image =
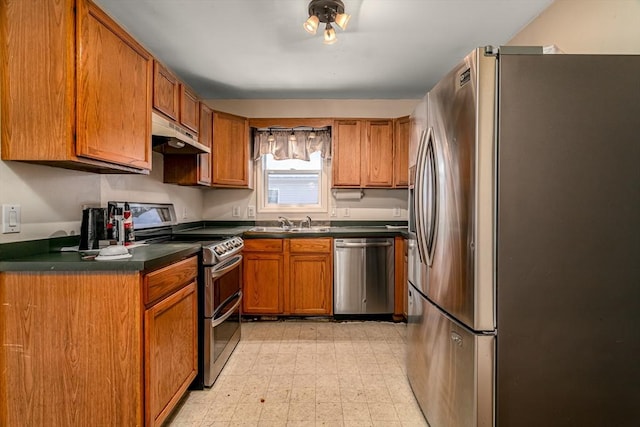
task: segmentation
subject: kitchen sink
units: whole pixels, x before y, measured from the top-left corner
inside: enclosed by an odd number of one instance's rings
[[[296,227],[285,229],[281,227],[273,226],[255,226],[257,227],[250,228],[247,232],[256,233],[317,233],[328,232],[331,228],[327,226],[307,227],[302,228],[300,227]]]

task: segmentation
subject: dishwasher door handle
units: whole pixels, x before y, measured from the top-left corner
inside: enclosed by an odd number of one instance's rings
[[[387,247],[392,246],[392,242],[373,242],[367,243],[369,242],[365,243],[336,243],[335,246],[337,248],[355,248],[376,247]]]

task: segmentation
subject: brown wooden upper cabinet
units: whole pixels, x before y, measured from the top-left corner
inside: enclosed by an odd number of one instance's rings
[[[212,151],[212,186],[240,188],[253,188],[251,168],[252,163],[249,136],[248,119],[223,112],[214,111]]]
[[[213,137],[213,111],[203,103],[200,103],[199,137],[199,142],[211,149]],[[206,153],[198,155],[198,176],[197,180],[200,185],[211,185],[211,174],[212,170],[210,153]]]
[[[333,182],[333,187],[361,187],[361,182],[360,164],[361,162],[361,142],[362,128],[363,124],[361,120],[335,120],[333,130],[332,168]]]
[[[404,188],[408,187],[408,155],[409,145],[410,117],[406,116],[394,119],[394,188]]]
[[[393,121],[386,119],[384,120],[366,120],[362,151],[362,161],[361,168],[362,178],[361,182],[363,187],[393,187]]]
[[[151,166],[151,112],[153,64],[151,55],[115,22],[90,0],[64,0],[53,2],[42,2],[36,7],[22,0],[3,0],[0,16],[0,39],[1,49],[0,72],[3,78],[0,110],[2,115],[1,154],[3,160],[19,160],[102,173],[147,173]]]
[[[180,123],[187,128],[192,131],[197,135],[199,130],[200,102],[194,92],[193,92],[182,83],[180,86]]]
[[[333,131],[333,162],[332,166],[333,174],[333,187],[360,188],[392,188],[394,184],[394,128],[392,119],[350,119],[346,120],[335,120]]]
[[[198,139],[200,114],[200,101],[196,94],[187,86],[183,83],[166,67],[156,60],[154,61],[153,96],[153,108],[175,122],[181,124],[183,127],[192,132],[192,136]]]
[[[172,73],[158,61],[154,61],[153,99],[153,108],[170,118],[176,121],[178,120],[180,96],[180,83],[176,76]]]

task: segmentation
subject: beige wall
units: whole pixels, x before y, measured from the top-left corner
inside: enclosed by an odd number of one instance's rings
[[[550,45],[554,44],[565,53],[578,54],[640,54],[640,0],[556,0],[551,5],[512,39],[508,44],[513,45]]]

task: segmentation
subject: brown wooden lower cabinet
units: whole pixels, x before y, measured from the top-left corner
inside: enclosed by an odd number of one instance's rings
[[[164,299],[145,311],[145,425],[150,426],[160,425],[167,418],[197,374],[197,286],[195,280],[185,287]]]
[[[195,376],[197,363],[197,312],[195,279],[197,274],[197,260],[192,257],[146,275],[136,271],[4,272],[0,273],[0,388],[0,426],[80,426],[89,425],[128,426],[159,425],[164,421]]]
[[[245,239],[244,257],[244,292],[243,313],[253,315],[332,315],[332,238],[297,238],[295,239]]]
[[[244,279],[243,290],[243,312],[247,314],[281,314],[283,310],[282,283],[284,280],[284,257],[282,253],[255,253],[245,252],[244,259],[244,268],[243,275]]]
[[[296,315],[332,315],[332,287],[333,282],[332,243],[330,238],[316,238],[314,239],[291,239],[289,243],[289,313]]]

